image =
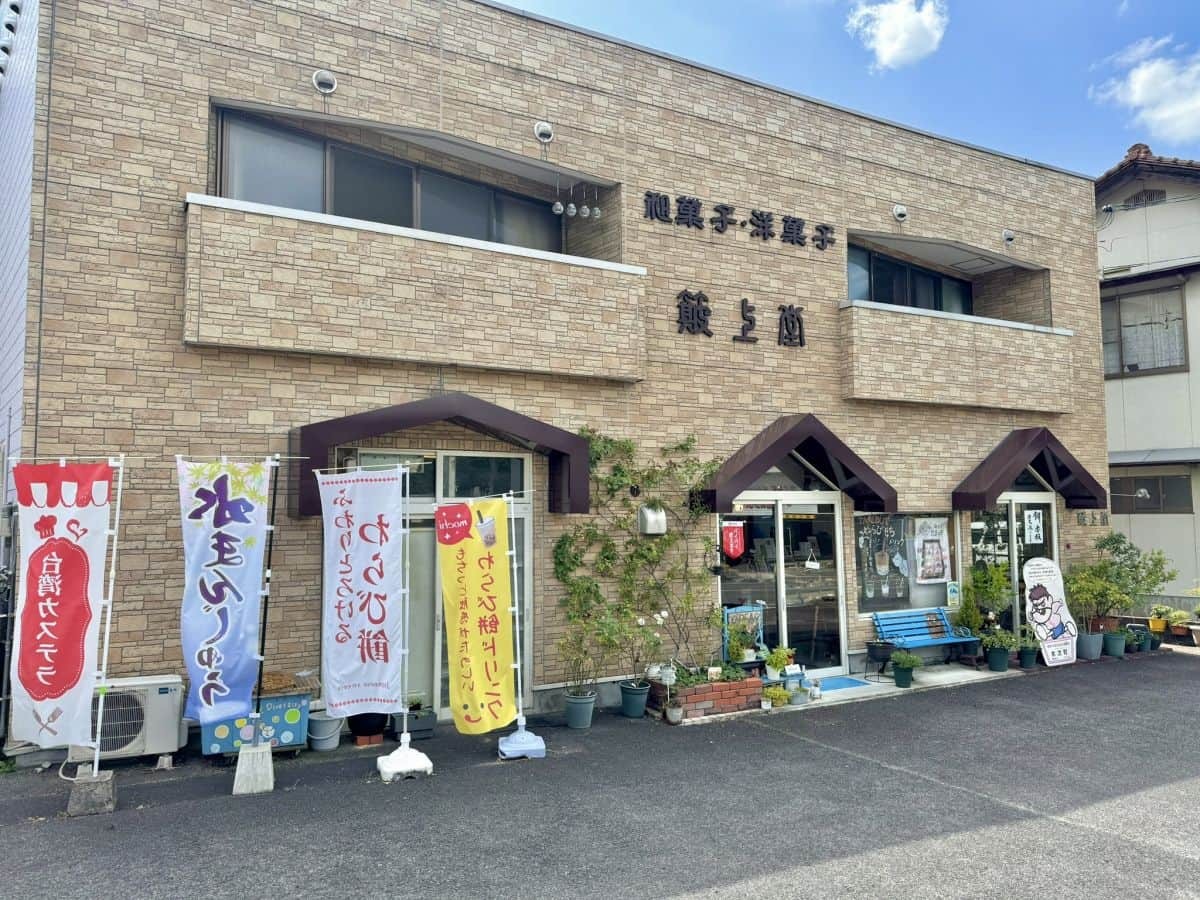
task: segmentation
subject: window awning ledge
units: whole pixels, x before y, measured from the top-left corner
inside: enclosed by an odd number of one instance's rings
[[[584,437],[465,393],[447,393],[424,399],[317,422],[291,429],[289,436],[290,453],[294,458],[290,470],[289,514],[294,517],[311,517],[321,515],[320,495],[313,471],[329,464],[332,449],[340,445],[440,422],[449,422],[547,456],[549,463],[548,510],[555,513],[586,513],[589,509],[589,445]]]
[[[1027,467],[1031,467],[1051,488],[1064,497],[1067,507],[1074,509],[1107,509],[1107,491],[1065,447],[1048,428],[1038,427],[1014,430],[1000,442],[958,486],[951,497],[954,510],[982,510],[994,508],[1001,494],[1010,489],[1014,481]]]

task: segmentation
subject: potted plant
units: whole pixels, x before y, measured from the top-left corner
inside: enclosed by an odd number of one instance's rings
[[[1133,653],[1140,652],[1142,638],[1140,633],[1129,628],[1129,627],[1123,628],[1125,640],[1125,649],[1126,653]]]
[[[982,637],[982,645],[986,653],[989,670],[996,672],[1004,672],[1008,670],[1010,653],[1018,647],[1018,638],[1011,632],[1002,628],[996,628]]]
[[[596,680],[605,663],[604,653],[596,640],[588,622],[575,620],[569,622],[567,632],[558,643],[558,650],[566,671],[565,711],[567,728],[579,730],[589,729],[592,722],[596,697]]]
[[[1189,631],[1187,624],[1190,618],[1190,614],[1186,610],[1178,609],[1172,609],[1168,616],[1168,623],[1172,636],[1179,638],[1187,638]]]
[[[609,609],[599,621],[597,631],[600,646],[620,659],[626,670],[632,673],[630,679],[619,682],[622,699],[621,714],[630,718],[640,718],[644,716],[650,685],[646,675],[649,660],[655,658],[662,646],[661,635],[657,629],[662,623],[661,613],[642,614],[627,603]]]
[[[777,647],[769,653],[764,660],[766,669],[767,680],[772,681],[778,681],[783,670],[789,663],[789,649],[784,647]]]
[[[789,704],[790,698],[789,692],[783,687],[778,685],[774,685],[763,689],[763,699],[770,701],[771,708],[776,708],[785,706]]]
[[[669,699],[664,708],[664,713],[667,723],[673,725],[677,725],[681,723],[683,719],[683,708],[677,699]]]
[[[1036,666],[1037,658],[1040,647],[1040,643],[1034,630],[1029,624],[1021,625],[1018,652],[1020,669],[1032,669]]]
[[[967,602],[971,602],[980,614],[980,627],[985,616],[992,621],[1011,608],[1013,592],[1008,563],[980,565],[971,569],[963,585],[963,606],[960,606],[960,612]]]
[[[865,642],[868,658],[871,662],[880,664],[879,673],[883,672],[892,655],[896,651],[896,646],[893,642],[884,640],[869,640]]]
[[[924,664],[922,657],[910,652],[902,650],[896,650],[891,656],[895,685],[900,688],[906,688],[911,687],[914,669]]]
[[[1125,654],[1126,644],[1126,630],[1122,628],[1111,631],[1105,631],[1103,634],[1103,654],[1117,658],[1123,658]]]
[[[727,655],[730,662],[737,663],[754,661],[757,657],[757,649],[755,636],[745,625],[735,624],[729,628],[727,643]]]
[[[1095,660],[1101,657],[1103,645],[1103,634],[1098,623],[1098,611],[1124,602],[1124,595],[1113,598],[1113,594],[1121,594],[1120,589],[1107,576],[1105,569],[1097,564],[1073,566],[1064,579],[1069,606],[1075,618],[1078,629],[1076,640],[1077,658],[1084,660]]]
[[[959,607],[952,618],[952,624],[958,627],[967,629],[973,637],[979,635],[983,627],[984,619],[975,596],[975,592],[971,591],[964,594]],[[974,657],[979,656],[980,645],[977,638],[974,643],[962,643],[960,652],[963,656]]]
[[[809,698],[809,694],[807,688],[800,686],[789,692],[789,705],[794,706],[801,706],[808,702]]]
[[[1151,607],[1151,614],[1148,620],[1148,625],[1151,632],[1161,636],[1165,631],[1168,623],[1168,617],[1172,610],[1171,606],[1163,604],[1156,604]]]

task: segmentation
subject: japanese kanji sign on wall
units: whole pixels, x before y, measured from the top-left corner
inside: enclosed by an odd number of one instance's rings
[[[322,654],[322,684],[327,713],[333,716],[398,712],[403,702],[402,669],[404,649],[403,606],[407,471],[399,469],[317,474],[322,503],[324,530],[324,600]]]
[[[504,499],[440,505],[434,514],[441,577],[449,672],[450,704],[459,733],[482,734],[511,723],[517,716],[515,686],[511,572],[508,554],[509,547],[508,508]]]
[[[177,461],[182,523],[185,577],[181,615],[181,643],[190,681],[185,715],[203,724],[250,715],[256,680],[264,554],[268,516],[267,488],[272,461],[189,461],[180,457]]]
[[[1047,667],[1075,663],[1077,626],[1066,603],[1062,574],[1058,566],[1053,560],[1040,557],[1026,561],[1022,569],[1022,575],[1025,585],[1027,619],[1041,644],[1042,655]]]
[[[92,742],[91,706],[96,680],[99,629],[104,590],[105,557],[114,471],[108,463],[18,464],[13,469],[20,519],[20,556],[12,676],[12,732],[15,739],[33,742],[40,746],[87,745]]]

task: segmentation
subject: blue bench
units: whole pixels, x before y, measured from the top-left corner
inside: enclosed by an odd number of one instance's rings
[[[964,627],[951,625],[945,609],[911,610],[872,614],[878,640],[888,641],[905,650],[938,646],[947,648],[947,660],[951,652],[961,650],[964,645],[979,640]]]

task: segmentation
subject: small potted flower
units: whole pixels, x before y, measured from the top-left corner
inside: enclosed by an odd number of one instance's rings
[[[788,691],[783,687],[779,685],[774,685],[763,689],[763,698],[770,702],[771,708],[779,708],[788,705],[790,701],[790,696]]]
[[[913,670],[925,664],[923,658],[911,652],[896,649],[892,654],[890,659],[893,669],[895,685],[900,688],[907,688],[912,686]]]
[[[1148,620],[1149,630],[1161,638],[1167,628],[1169,615],[1172,611],[1172,606],[1161,604],[1156,604],[1151,607],[1151,614]]]
[[[1006,672],[1009,667],[1010,656],[1013,650],[1017,649],[1018,641],[1016,635],[1004,628],[996,628],[983,636],[982,645],[986,654],[989,670],[996,672]]]
[[[784,647],[777,647],[766,656],[764,661],[766,670],[767,681],[778,681],[784,668],[789,664],[789,649]]]
[[[1172,609],[1168,615],[1168,622],[1172,636],[1178,638],[1185,638],[1189,635],[1189,630],[1187,625],[1190,615],[1186,610],[1178,609]]]
[[[1021,626],[1018,651],[1020,669],[1032,669],[1036,666],[1038,652],[1040,648],[1040,643],[1034,630],[1028,623]]]

